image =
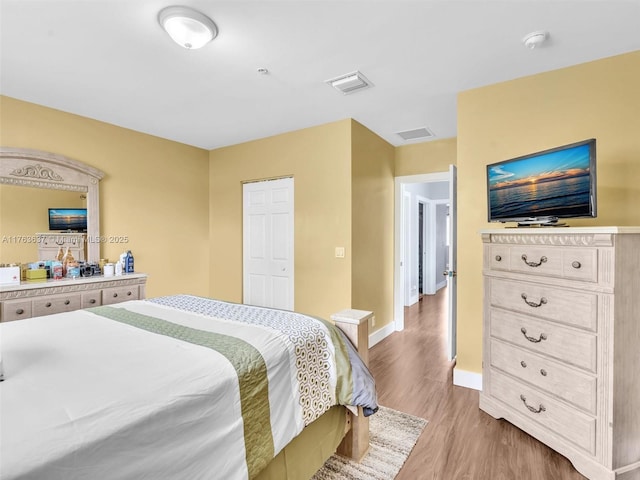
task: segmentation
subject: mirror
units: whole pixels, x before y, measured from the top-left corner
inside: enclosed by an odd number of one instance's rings
[[[0,263],[26,263],[38,260],[50,260],[54,259],[37,255],[39,240],[35,234],[49,231],[48,208],[86,208],[86,194],[61,190],[45,189],[4,184],[0,184]]]
[[[32,227],[27,224],[32,221],[25,217],[22,223],[17,203],[20,197],[28,198],[29,195],[36,193],[34,189],[47,190],[46,195],[39,199],[34,203],[48,202],[49,207],[61,207],[54,202],[74,202],[68,204],[69,207],[78,206],[87,208],[87,261],[98,262],[100,257],[99,181],[103,178],[104,172],[64,156],[42,151],[7,147],[0,147],[0,183],[3,189],[0,193],[3,203],[2,207],[3,213],[0,225],[0,233],[5,243],[0,246],[3,253],[12,251],[11,243],[21,243],[24,228],[37,228],[23,237],[27,245],[36,233],[48,231],[48,219],[43,224],[41,219]],[[17,191],[15,187],[28,187],[19,189],[18,198],[11,197],[6,207],[4,200]],[[37,258],[37,243],[32,244],[33,259]],[[13,207],[17,209],[6,211],[11,213],[6,215],[9,221],[5,221],[4,209]],[[8,258],[0,258],[0,261],[8,262],[15,261]],[[9,223],[17,225],[12,232]],[[44,229],[38,228],[37,225],[45,225]],[[11,242],[14,235],[16,242]]]

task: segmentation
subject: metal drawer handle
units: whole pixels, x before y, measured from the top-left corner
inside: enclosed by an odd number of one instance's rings
[[[541,297],[541,298],[539,303],[532,302],[527,300],[527,296],[524,292],[523,294],[522,292],[521,297],[525,302],[525,303],[531,307],[537,308],[544,304],[547,304],[547,300],[545,297]]]
[[[69,305],[70,304],[70,300],[66,300],[64,303],[65,305]]]
[[[132,294],[131,290],[130,292],[129,290],[127,293],[127,296],[131,296]]]
[[[49,306],[50,308],[52,304],[49,302],[48,301],[45,305],[45,307],[49,308]]]
[[[113,298],[115,298],[119,295],[116,293],[115,293],[113,294]]]
[[[572,265],[573,268],[577,269],[581,268],[581,263],[578,261],[573,261],[571,265]]]
[[[547,371],[543,369],[542,370],[541,368],[540,373],[542,376],[547,376]]]
[[[527,336],[527,332],[526,328],[522,327],[521,332],[527,340],[533,343],[538,343],[542,341],[547,339],[547,335],[543,333],[541,333],[538,339],[537,339],[533,337]]]
[[[496,255],[495,258],[496,261],[500,262],[502,259],[503,258],[499,255]]]
[[[548,257],[544,256],[541,257],[539,262],[538,263],[534,262],[531,262],[527,261],[527,255],[523,254],[521,258],[524,262],[526,264],[531,267],[538,267],[542,264],[547,262],[547,258]]]
[[[17,309],[16,312],[17,315],[22,315],[24,313],[24,309],[20,308],[21,309]]]
[[[90,305],[91,304],[95,304],[96,303],[96,299],[93,299],[93,298],[89,300]]]
[[[520,365],[524,368],[528,367],[527,366],[526,362],[522,361],[521,360]]]
[[[541,404],[540,404],[538,409],[535,408],[531,406],[526,403],[526,398],[525,396],[521,394],[520,398],[530,412],[538,414],[546,411],[546,408]]]

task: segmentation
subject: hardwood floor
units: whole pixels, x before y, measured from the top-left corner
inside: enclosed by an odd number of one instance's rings
[[[497,420],[480,410],[478,391],[452,385],[453,364],[446,359],[446,288],[434,296],[425,296],[419,303],[405,310],[405,330],[392,334],[370,350],[370,368],[376,380],[379,404],[425,418],[429,422],[396,480],[423,480],[427,479],[462,480],[584,480],[568,460],[504,420]]]

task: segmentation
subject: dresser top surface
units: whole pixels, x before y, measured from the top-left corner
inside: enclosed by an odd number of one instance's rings
[[[36,235],[39,236],[76,236],[81,235],[86,236],[87,234],[88,233],[84,232],[62,231],[50,231],[46,232],[37,232]]]
[[[141,273],[131,273],[126,274],[104,277],[105,276],[86,277],[80,277],[73,279],[64,278],[57,280],[50,279],[42,281],[23,281],[19,284],[10,284],[0,285],[0,292],[6,292],[22,290],[26,290],[70,285],[77,284],[97,283],[111,281],[115,281],[127,279],[142,279],[147,277],[147,274]]]
[[[528,235],[535,234],[542,234],[546,235],[555,234],[609,234],[640,234],[640,226],[600,226],[596,227],[508,227],[485,229],[479,230],[479,234],[500,234],[515,235],[524,234]]]

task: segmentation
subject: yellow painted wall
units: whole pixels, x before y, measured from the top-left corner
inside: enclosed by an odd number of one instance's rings
[[[114,261],[124,249],[131,249],[134,255],[136,271],[149,274],[147,296],[154,296],[186,292],[206,296],[209,290],[208,159],[207,151],[7,97],[0,95],[0,145],[36,149],[67,156],[102,170],[106,174],[100,185],[101,232],[104,236],[126,241],[122,243],[114,241],[103,243],[101,250],[101,256]]]
[[[457,369],[480,373],[482,366],[482,244],[477,231],[484,228],[502,228],[497,224],[487,224],[486,219],[486,165],[495,162],[593,137],[597,139],[598,217],[594,219],[569,220],[571,226],[640,225],[640,115],[640,51],[460,93],[458,100],[458,352]]]
[[[239,303],[242,299],[242,182],[293,175],[295,212],[294,220],[295,278],[294,308],[298,311],[327,318],[330,314],[351,306],[351,268],[348,259],[335,258],[335,247],[343,245],[348,253],[351,249],[351,120],[345,120],[210,151],[210,196],[209,200],[210,224],[210,296]]]
[[[352,121],[352,264],[352,308],[374,311],[376,323],[372,330],[376,330],[393,321],[394,192],[394,147],[357,122]]]
[[[449,165],[456,165],[457,161],[457,149],[456,144],[457,140],[455,137],[397,147],[395,150],[395,177],[421,174],[445,172],[449,171]]]

